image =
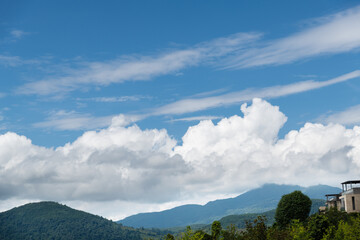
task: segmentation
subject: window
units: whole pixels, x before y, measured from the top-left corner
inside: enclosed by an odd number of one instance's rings
[[[354,209],[355,211],[355,197],[353,195],[352,200],[353,211]]]

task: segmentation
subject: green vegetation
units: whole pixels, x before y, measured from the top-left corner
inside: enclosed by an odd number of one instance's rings
[[[194,231],[188,226],[185,232],[175,237],[171,235],[172,239],[189,240],[204,240],[208,239],[237,240],[360,240],[360,214],[348,214],[335,209],[331,209],[323,214],[316,213],[308,216],[310,209],[309,202],[307,196],[303,196],[296,192],[287,195],[283,197],[285,203],[279,203],[276,213],[280,212],[288,218],[285,223],[276,222],[270,227],[265,216],[259,216],[255,219],[250,221],[246,221],[245,228],[238,228],[234,225],[228,225],[226,229],[222,229],[221,220],[213,222],[211,229],[211,236],[208,229]],[[285,208],[288,206],[294,208],[296,214],[292,213],[290,208]],[[281,217],[275,219],[284,221]]]
[[[360,214],[348,214],[344,212],[337,211],[336,209],[332,209],[324,214],[314,214],[302,221],[298,219],[292,219],[285,227],[280,228],[276,222],[273,226],[268,226],[266,217],[262,216],[258,216],[254,221],[247,221],[244,229],[237,228],[233,225],[229,225],[226,229],[222,229],[218,221],[215,221],[212,226],[216,226],[216,234],[213,233],[214,229],[211,230],[211,235],[204,230],[193,231],[190,227],[183,233],[176,237],[170,234],[172,238],[167,238],[165,239],[196,240],[216,239],[229,240],[360,240]]]
[[[2,213],[0,213],[0,239],[4,240],[11,239],[19,239],[23,240],[30,239],[64,239],[69,240],[74,239],[78,240],[85,239],[104,239],[108,240],[117,239],[135,240],[153,238],[157,238],[164,235],[164,232],[157,232],[141,229],[138,230],[120,225],[104,218],[81,211],[75,210],[63,205],[53,202],[41,202],[28,204]]]
[[[295,191],[291,193],[284,195],[279,202],[276,210],[275,219],[279,227],[283,228],[289,224],[292,219],[297,219],[303,221],[308,217],[310,212],[312,203],[309,197],[305,195],[300,191]]]

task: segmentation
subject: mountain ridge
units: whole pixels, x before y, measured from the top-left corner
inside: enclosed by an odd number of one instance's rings
[[[266,184],[260,187],[249,191],[232,198],[223,199],[211,201],[204,205],[190,204],[180,206],[170,209],[158,212],[142,213],[130,216],[117,222],[126,226],[152,228],[167,228],[197,224],[207,224],[226,216],[229,215],[249,213],[259,213],[269,211],[275,208],[282,195],[287,194],[298,189],[313,199],[324,199],[324,195],[330,193],[337,193],[342,190],[339,188],[333,187],[326,185],[319,185],[307,187],[302,187],[298,185],[288,185]]]

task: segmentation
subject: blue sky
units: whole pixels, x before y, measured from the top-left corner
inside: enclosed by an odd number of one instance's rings
[[[232,186],[231,181],[239,180],[228,174],[225,161],[246,146],[242,144],[232,147],[232,142],[243,138],[224,134],[237,131],[248,136],[257,136],[253,143],[270,141],[268,146],[256,145],[249,147],[252,151],[244,161],[261,162],[261,154],[278,154],[278,148],[292,137],[294,132],[327,136],[340,127],[347,144],[319,146],[321,153],[295,147],[289,151],[297,156],[295,161],[304,162],[294,172],[305,172],[310,155],[317,164],[332,154],[344,157],[357,166],[358,131],[356,126],[360,124],[360,29],[360,6],[357,1],[330,1],[109,1],[105,3],[98,1],[2,1],[0,7],[0,131],[3,151],[0,156],[4,176],[16,178],[20,172],[12,172],[12,167],[44,166],[23,179],[2,186],[4,198],[2,209],[35,199],[50,199],[66,202],[93,212],[102,201],[133,207],[133,212],[110,213],[105,210],[96,213],[116,219],[138,211],[158,210],[186,202],[203,202],[220,197],[230,196],[268,182],[267,177],[247,186]],[[142,154],[167,159],[165,165],[159,164],[158,169],[165,168],[180,178],[166,188],[162,179],[151,178],[157,171],[143,169],[149,178],[133,179],[126,174],[135,170],[132,166]],[[217,183],[210,188],[193,184],[199,165],[210,167],[219,164],[224,168],[223,174],[229,184],[222,187]],[[124,165],[115,163],[112,167],[120,169],[119,180],[105,177],[107,173],[90,164],[95,155],[111,159],[132,159]],[[125,181],[137,191],[130,194],[125,186],[123,197],[111,194],[98,187],[108,181],[119,181],[119,189]],[[336,180],[359,174],[346,168],[340,172],[325,171],[323,176],[305,184],[327,184],[326,174],[338,174]],[[166,197],[159,199],[143,194],[145,183],[153,181],[152,185],[167,191]],[[265,169],[284,167],[289,160],[284,156],[280,165],[265,162],[246,178],[255,178]],[[18,187],[25,183],[35,190],[25,194],[9,193],[9,189]],[[246,133],[251,127],[246,124],[234,125],[229,119],[235,115],[240,117],[235,122],[248,120],[257,126],[253,132]],[[75,172],[62,175],[58,173],[65,163],[60,160],[59,151]],[[279,177],[274,182],[296,184],[303,183],[300,176],[296,178]],[[60,188],[58,194],[45,195],[43,184]],[[84,190],[80,187],[87,177],[100,178]],[[67,189],[65,182],[73,182],[77,189]],[[159,163],[149,157],[142,165]],[[88,202],[83,197],[105,195]],[[182,167],[168,169],[166,165],[177,166],[177,156]],[[140,136],[144,137],[144,145],[134,140]],[[78,167],[79,163],[88,162],[86,168]],[[322,130],[306,132],[314,126]],[[110,152],[123,148],[126,153]],[[206,189],[198,196],[192,192]],[[303,140],[299,137],[290,145]],[[56,166],[51,165],[53,161],[60,161]],[[43,179],[40,185],[33,180]],[[200,150],[209,148],[206,154]],[[344,139],[338,137],[337,144]]]

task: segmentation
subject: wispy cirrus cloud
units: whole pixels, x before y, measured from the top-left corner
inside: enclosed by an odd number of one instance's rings
[[[216,96],[199,98],[193,98],[183,99],[163,106],[156,109],[151,110],[151,115],[181,114],[195,112],[217,107],[228,105],[237,104],[256,98],[275,98],[289,95],[314,90],[353,79],[360,77],[360,69],[355,71],[351,72],[326,81],[303,81],[291,84],[274,86],[258,89],[248,89],[241,91],[232,92]]]
[[[28,83],[20,87],[15,91],[19,94],[36,94],[41,95],[60,94],[72,91],[84,86],[106,86],[115,83],[121,83],[127,81],[143,81],[158,76],[175,73],[188,67],[192,67],[205,62],[209,63],[216,58],[220,57],[232,52],[243,48],[247,43],[252,42],[259,38],[261,34],[257,33],[238,33],[225,38],[221,38],[198,44],[193,47],[187,49],[170,51],[154,56],[127,57],[123,57],[119,59],[106,62],[94,62],[86,64],[86,66],[80,69],[72,69],[64,76],[48,78],[38,81]]]
[[[14,67],[16,66],[23,65],[24,61],[24,60],[17,56],[12,56],[0,55],[0,64],[6,66]]]
[[[16,29],[12,30],[10,33],[12,38],[15,39],[20,39],[24,36],[29,34],[29,33],[22,30]]]
[[[32,124],[33,127],[38,128],[46,129],[50,129],[58,131],[71,130],[69,131],[78,130],[92,130],[101,129],[107,127],[111,125],[116,126],[126,126],[131,123],[139,120],[143,117],[135,115],[122,115],[124,114],[116,115],[98,116],[94,116],[88,113],[81,113],[74,111],[70,111],[61,110],[57,111],[50,112],[48,117],[43,121]]]
[[[331,123],[335,123],[345,125],[349,125],[360,124],[360,105],[355,105],[342,111],[328,114],[329,115],[324,115],[317,119],[319,121],[324,122],[328,124]]]
[[[74,111],[70,111],[60,110],[61,111],[51,112],[45,121],[34,123],[32,127],[41,128],[48,128],[61,131],[66,130],[83,130],[96,129],[106,127],[110,125],[112,120],[113,116],[96,117],[89,114],[78,113]]]
[[[46,61],[39,59],[24,59],[18,56],[5,55],[1,55],[0,53],[0,65],[2,65],[6,67],[16,67],[24,65],[40,65],[44,63]]]
[[[123,102],[134,101],[138,101],[142,99],[148,99],[152,97],[146,96],[135,95],[133,96],[125,96],[107,97],[102,97],[84,98],[78,98],[75,100],[82,101],[90,101],[108,103]]]
[[[148,113],[128,115],[93,116],[91,114],[60,110],[61,111],[51,112],[45,121],[34,123],[32,127],[43,128],[49,128],[55,130],[86,130],[103,128],[108,126],[116,120],[119,116],[127,119],[125,124],[121,121],[124,125],[144,119],[151,116],[170,115],[178,115],[196,112],[212,108],[237,104],[249,101],[255,98],[263,98],[268,99],[280,97],[299,93],[314,90],[360,77],[360,70],[354,71],[326,81],[303,81],[291,84],[274,86],[258,89],[247,89],[215,96],[211,96],[199,94],[197,97],[184,99],[153,109],[148,110]],[[214,120],[222,117],[217,116],[194,116],[168,120],[172,122],[185,121],[189,122],[191,121]],[[121,101],[126,101],[130,99],[111,98],[100,98],[88,99],[92,101],[108,102]],[[336,116],[333,117],[329,116],[326,121],[322,117],[322,122],[331,122],[330,119],[340,118]],[[347,124],[345,121],[338,121],[338,123]],[[356,112],[351,114],[356,118]],[[343,119],[346,119],[345,112]],[[218,93],[216,90],[212,93]]]
[[[358,6],[329,16],[327,16],[316,20],[316,25],[287,37],[266,42],[259,42],[259,46],[234,55],[225,62],[224,68],[244,68],[268,65],[276,65],[285,64],[304,59],[320,55],[341,53],[360,48],[360,6]]]
[[[221,116],[194,116],[192,117],[181,118],[175,119],[171,119],[170,122],[175,122],[184,121],[186,122],[197,121],[210,120],[214,120],[222,118]]]
[[[31,34],[28,32],[26,32],[22,30],[18,29],[13,29],[8,32],[8,34],[4,38],[0,39],[0,44],[6,44],[13,43],[21,39],[26,35]]]
[[[181,70],[203,64],[207,64],[227,69],[247,68],[259,66],[287,64],[299,60],[326,54],[336,54],[358,49],[360,45],[360,31],[358,27],[360,23],[360,6],[317,19],[317,23],[304,30],[280,39],[260,41],[263,34],[254,32],[246,33],[239,33],[226,37],[215,39],[211,41],[203,42],[187,48],[167,51],[157,55],[123,56],[117,59],[101,62],[84,63],[82,68],[75,64],[67,73],[58,74],[25,84],[16,89],[17,94],[39,95],[62,94],[77,90],[82,87],[105,86],[116,83],[122,83],[126,81],[144,81],[159,76],[176,73]],[[0,55],[0,61],[6,62],[13,65],[21,62],[15,57],[7,58],[3,55],[3,61]],[[22,32],[14,32],[15,35],[21,36]]]

